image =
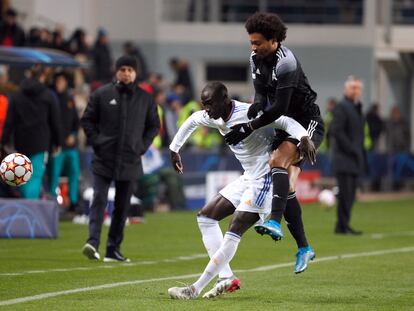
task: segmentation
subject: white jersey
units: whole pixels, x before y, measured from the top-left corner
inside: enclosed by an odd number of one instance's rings
[[[238,144],[229,146],[232,152],[233,152],[243,168],[245,178],[250,179],[258,179],[269,173],[270,169],[268,162],[270,158],[270,151],[269,146],[274,132],[268,128],[277,128],[286,131],[290,136],[299,140],[304,136],[308,136],[306,129],[293,119],[282,115],[279,119],[265,127],[256,130],[250,135]],[[174,152],[179,152],[180,149],[198,126],[205,126],[218,129],[221,135],[223,136],[230,132],[232,126],[242,123],[249,122],[247,114],[250,104],[232,100],[233,107],[229,120],[225,121],[221,118],[216,120],[209,117],[207,113],[203,110],[194,113],[182,124],[170,145],[169,149]]]

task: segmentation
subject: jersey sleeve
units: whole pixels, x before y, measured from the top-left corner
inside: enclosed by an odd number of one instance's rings
[[[214,128],[218,128],[213,119],[209,118],[207,114],[204,110],[202,110],[193,113],[181,126],[176,134],[173,139],[169,147],[170,150],[174,152],[178,152],[187,140],[196,129],[200,126],[205,126]]]
[[[271,73],[276,76],[277,84],[276,90],[280,89],[289,88],[293,87],[294,88],[298,86],[298,76],[297,71],[298,65],[296,59],[291,53],[286,56],[280,59],[275,69],[276,72]]]

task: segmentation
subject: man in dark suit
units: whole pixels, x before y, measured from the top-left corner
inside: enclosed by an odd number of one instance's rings
[[[89,237],[83,249],[83,254],[90,259],[99,260],[100,256],[98,250],[102,225],[109,187],[114,180],[116,194],[106,249],[105,262],[116,261],[130,261],[120,253],[120,245],[123,239],[123,232],[126,218],[129,209],[133,183],[143,174],[142,169],[141,157],[148,148],[157,134],[160,125],[155,105],[151,96],[138,87],[136,83],[137,69],[136,59],[130,56],[121,56],[116,63],[116,81],[105,85],[92,94],[87,107],[81,120],[88,142],[92,145],[94,152],[92,163],[92,169],[94,177],[94,192],[89,219]]]
[[[339,188],[337,210],[337,221],[335,231],[336,234],[350,234],[357,235],[362,233],[351,228],[349,224],[351,216],[351,212],[355,199],[356,190],[358,183],[359,176],[365,172],[366,167],[365,152],[363,147],[364,135],[364,118],[362,112],[362,106],[360,99],[362,92],[363,84],[361,80],[351,76],[346,81],[344,87],[344,97],[335,108],[333,114],[333,118],[330,129],[333,146],[333,169],[337,179],[337,183]]]

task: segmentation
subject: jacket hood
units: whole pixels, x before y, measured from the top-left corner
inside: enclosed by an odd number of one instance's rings
[[[43,91],[46,87],[36,79],[24,79],[21,84],[21,89],[23,93],[33,95],[33,94],[37,94]]]

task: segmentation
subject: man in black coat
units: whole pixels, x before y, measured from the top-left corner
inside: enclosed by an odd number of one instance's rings
[[[361,79],[350,76],[345,83],[344,92],[344,97],[336,106],[333,113],[333,118],[330,129],[333,146],[333,169],[337,179],[338,189],[339,187],[337,210],[337,221],[335,231],[338,234],[352,234],[357,235],[362,233],[351,228],[349,224],[351,216],[351,210],[354,203],[359,176],[366,171],[366,159],[363,145],[364,139],[364,118],[362,112],[362,106],[360,99],[363,85]]]
[[[110,184],[114,180],[116,192],[111,224],[109,231],[104,261],[130,261],[120,253],[120,245],[123,239],[123,232],[127,213],[129,209],[133,183],[143,174],[142,170],[141,157],[151,144],[159,129],[159,121],[155,105],[151,96],[139,88],[135,82],[137,62],[135,58],[128,56],[121,56],[116,63],[116,82],[105,85],[92,94],[81,121],[89,143],[93,146],[94,153],[92,163],[92,169],[94,177],[94,192],[89,219],[89,237],[83,249],[84,255],[91,259],[101,259],[98,251],[100,240],[100,236],[105,208],[107,204],[107,196]]]

